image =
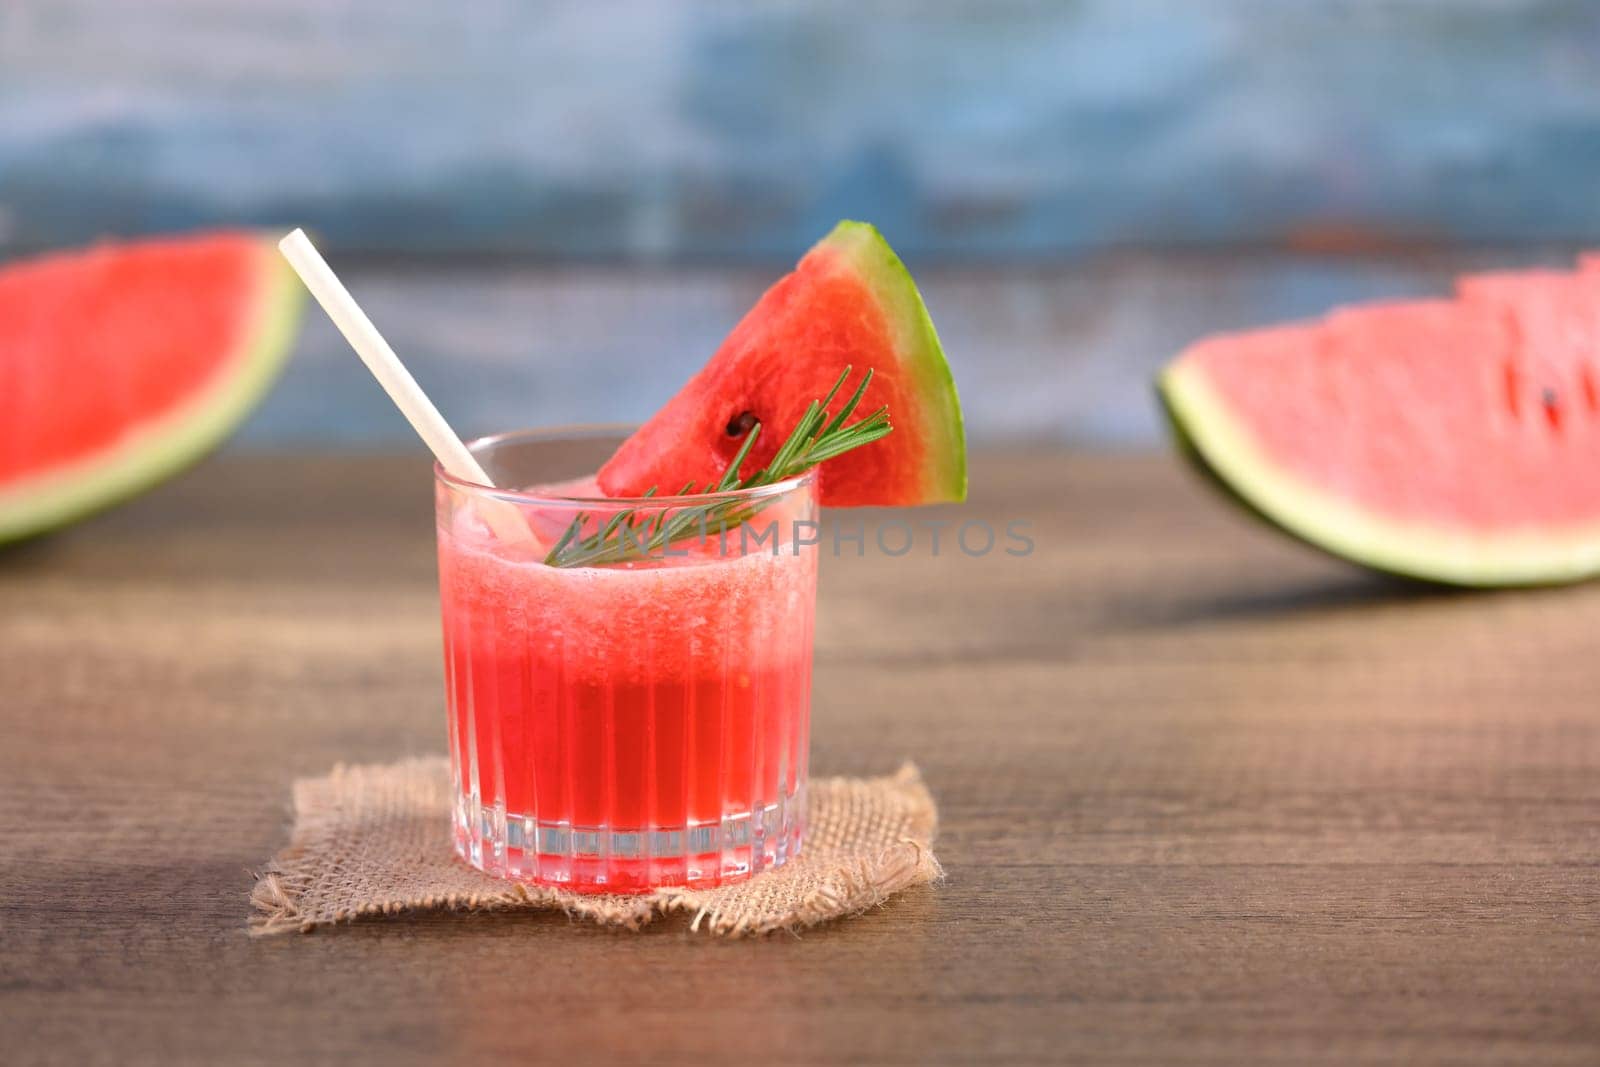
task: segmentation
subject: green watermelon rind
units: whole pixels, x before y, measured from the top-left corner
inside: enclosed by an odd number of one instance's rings
[[[255,310],[238,353],[221,365],[211,381],[175,408],[134,429],[126,438],[62,467],[0,486],[0,544],[15,542],[57,529],[133,497],[191,466],[220,445],[257,404],[276,379],[293,346],[304,301],[304,288],[276,251],[274,243],[264,236],[259,242],[262,270]]]
[[[1156,388],[1182,453],[1229,498],[1251,514],[1283,532],[1336,557],[1396,577],[1440,585],[1473,588],[1496,588],[1566,584],[1600,575],[1600,523],[1541,530],[1487,533],[1385,517],[1348,499],[1318,489],[1272,461],[1243,422],[1209,385],[1201,368],[1180,358],[1160,374]]]
[[[954,378],[927,307],[909,270],[874,225],[845,219],[818,244],[832,248],[859,272],[880,302],[896,334],[895,349],[902,359],[898,370],[918,386],[917,416],[921,418],[929,465],[922,503],[958,502],[966,499],[968,484],[964,423]],[[890,412],[891,422],[900,413]]]

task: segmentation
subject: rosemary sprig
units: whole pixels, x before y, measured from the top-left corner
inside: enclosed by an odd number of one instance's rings
[[[563,567],[607,564],[646,559],[690,535],[718,535],[749,520],[773,500],[723,499],[696,505],[665,506],[648,517],[641,508],[625,508],[613,514],[597,532],[583,536],[586,515],[580,512],[544,560],[549,565]],[[720,478],[699,490],[691,480],[675,496],[720,493],[775,484],[796,476],[821,463],[887,436],[891,431],[887,405],[846,426],[846,422],[859,405],[874,375],[871,368],[837,413],[830,417],[829,408],[853,370],[848,365],[824,399],[812,401],[786,440],[763,468],[744,480],[738,473],[760,434],[761,423],[754,424]],[[655,496],[655,486],[642,495]]]

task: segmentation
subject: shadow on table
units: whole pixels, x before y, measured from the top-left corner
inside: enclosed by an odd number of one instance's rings
[[[17,543],[0,545],[0,577],[13,573],[36,571],[44,567],[51,559],[59,554],[60,540],[54,532]]]
[[[1138,629],[1275,618],[1294,618],[1376,608],[1406,608],[1455,604],[1502,595],[1505,591],[1464,589],[1432,585],[1400,578],[1355,572],[1344,576],[1288,582],[1278,587],[1195,590],[1193,594],[1157,602],[1134,595],[1119,614],[1118,624]]]

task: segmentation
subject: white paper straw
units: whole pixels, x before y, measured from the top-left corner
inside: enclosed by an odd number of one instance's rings
[[[279,249],[306,286],[443,467],[451,476],[485,486],[494,486],[485,471],[450,426],[302,230],[298,228],[280,241]],[[529,541],[533,536],[520,512],[508,504],[480,509],[481,514],[502,541]]]

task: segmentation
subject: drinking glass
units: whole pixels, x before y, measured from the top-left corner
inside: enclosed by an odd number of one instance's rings
[[[492,875],[591,892],[634,892],[665,885],[716,886],[783,863],[799,852],[804,832],[817,554],[815,484],[811,473],[771,486],[713,495],[619,499],[600,496],[592,475],[622,440],[624,431],[599,429],[509,432],[468,445],[498,489],[465,482],[435,467],[437,531],[456,849],[469,863]],[[643,534],[630,541],[645,558],[577,566],[553,566],[545,557],[574,523],[589,537],[624,510],[643,521],[698,514],[709,503],[748,517],[735,527],[703,522],[687,539],[651,548]]]

